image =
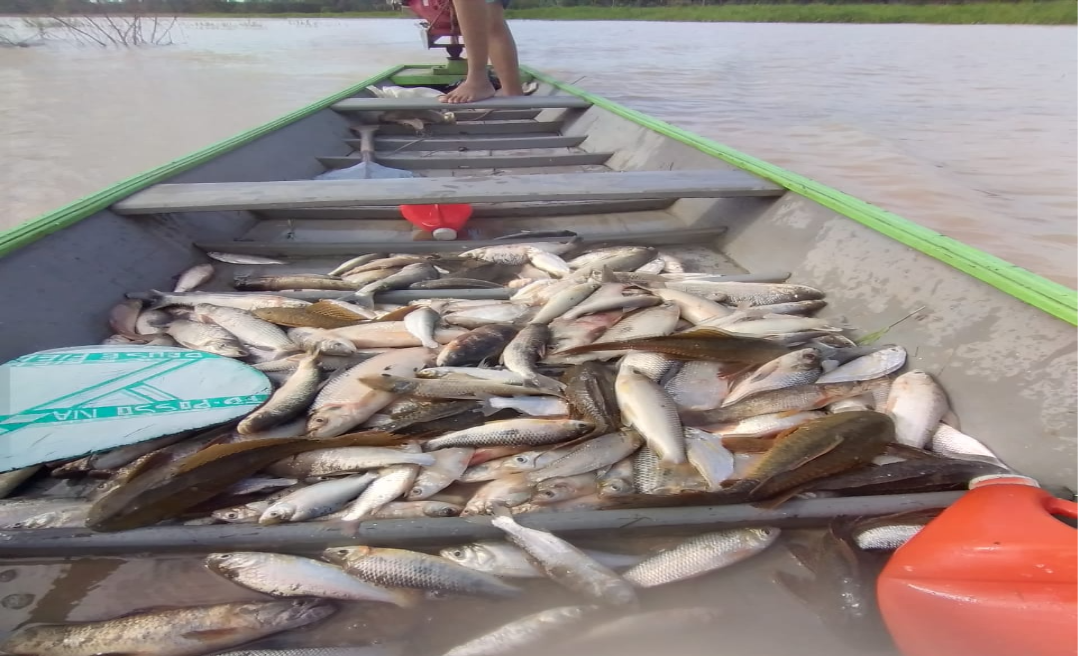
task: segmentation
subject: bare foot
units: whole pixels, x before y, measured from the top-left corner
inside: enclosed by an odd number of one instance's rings
[[[440,102],[451,104],[457,104],[475,102],[491,98],[496,95],[496,90],[487,78],[479,82],[475,82],[467,80],[448,93],[439,98]]]

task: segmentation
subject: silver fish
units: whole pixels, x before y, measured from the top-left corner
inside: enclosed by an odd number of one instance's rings
[[[847,362],[820,377],[817,381],[822,383],[856,381],[869,380],[888,375],[903,366],[906,361],[906,350],[900,346],[893,345]]]
[[[719,438],[710,433],[700,429],[687,427],[684,431],[688,459],[704,480],[707,486],[707,491],[713,492],[720,491],[722,482],[732,477],[735,469],[735,462],[734,455],[723,446]]]
[[[309,352],[313,351],[323,355],[348,356],[355,354],[357,350],[352,341],[330,330],[307,327],[296,327],[288,330],[287,337],[298,346]]]
[[[818,411],[804,411],[793,413],[783,412],[760,415],[737,421],[703,426],[706,430],[722,437],[743,437],[754,438],[771,436],[799,426],[811,420],[825,416],[825,413]]]
[[[383,645],[385,644],[356,647],[322,647],[275,649],[248,649],[220,654],[219,656],[402,656],[404,649],[404,644]]]
[[[808,300],[818,300],[825,297],[822,291],[804,285],[770,283],[673,281],[666,283],[666,287],[702,296],[711,300],[723,301],[733,305],[744,303],[760,305]]]
[[[312,355],[300,363],[297,369],[282,386],[275,390],[267,401],[245,417],[236,428],[238,433],[248,435],[280,425],[303,414],[317,394],[322,375],[317,364],[317,356]]]
[[[359,381],[364,377],[377,374],[411,375],[430,364],[434,355],[431,350],[424,348],[404,348],[377,355],[351,368],[334,378],[323,387],[313,402],[308,422],[308,434],[313,437],[331,437],[339,435],[364,422],[395,399],[393,393],[372,388]]]
[[[634,270],[635,273],[643,273],[656,275],[661,273],[663,271],[665,263],[659,256]]]
[[[899,523],[854,531],[854,537],[857,545],[860,549],[873,551],[878,550],[885,550],[889,551],[898,549],[918,533],[926,525],[922,523],[905,524]]]
[[[679,312],[677,306],[668,302],[657,306],[648,308],[626,315],[595,340],[599,342],[619,341],[669,335],[674,331],[679,321]],[[620,351],[596,351],[577,355],[565,356],[555,353],[554,358],[560,362],[577,363],[592,360],[605,360],[624,354]]]
[[[824,407],[836,401],[850,397],[859,396],[877,387],[876,381],[859,381],[846,383],[811,384],[769,391],[758,394],[733,404],[707,411],[681,413],[684,422],[697,427],[726,422],[734,422],[765,414],[812,410]]]
[[[696,577],[712,571],[738,563],[763,551],[779,538],[780,530],[772,527],[757,528],[741,528],[703,534],[689,539],[674,547],[650,558],[623,573],[623,578],[638,587],[648,588]]]
[[[267,467],[266,471],[272,474],[302,478],[337,475],[400,464],[407,464],[429,466],[436,462],[433,456],[390,447],[337,447],[309,451],[285,458]]]
[[[413,486],[406,496],[408,501],[417,501],[429,498],[459,479],[466,469],[474,452],[473,448],[465,447],[440,449],[429,454],[434,458],[435,463],[422,469]]]
[[[632,430],[604,435],[591,439],[573,449],[565,455],[544,467],[527,474],[530,481],[539,482],[555,478],[570,477],[595,471],[613,465],[635,452],[642,444],[641,437]]]
[[[540,445],[556,443],[582,436],[593,428],[591,423],[577,420],[561,419],[536,419],[528,418],[506,420],[491,422],[475,427],[451,432],[430,440],[423,445],[427,451],[456,446],[471,446],[476,447],[500,445]]]
[[[238,254],[211,251],[206,253],[207,256],[215,260],[230,264],[253,265],[276,265],[287,264],[281,260],[256,255]]]
[[[111,620],[61,624],[40,624],[24,626],[9,637],[0,647],[1,652],[15,656],[95,656],[107,654],[152,654],[156,656],[198,656],[223,650],[273,634],[321,621],[334,613],[336,609],[328,600],[293,599],[220,604],[170,609],[155,609],[126,615]]]
[[[279,499],[268,507],[259,518],[259,524],[270,525],[286,522],[301,522],[336,512],[353,500],[377,478],[377,474],[369,473],[319,482],[300,489]]]
[[[406,329],[419,340],[422,346],[429,348],[439,348],[439,343],[435,341],[434,334],[436,325],[440,318],[438,313],[429,307],[421,307],[405,316],[404,323]]]
[[[632,494],[635,493],[633,464],[635,459],[631,456],[620,461],[605,470],[599,471],[597,476],[599,492],[600,497],[612,497]]]
[[[886,404],[885,411],[894,421],[896,432],[896,442],[922,449],[929,441],[949,407],[947,398],[944,391],[928,373],[918,370],[914,370],[901,375],[893,382]]]
[[[548,341],[550,337],[550,331],[546,325],[535,323],[531,323],[519,332],[506,346],[501,355],[502,362],[508,370],[522,376],[528,385],[536,385],[540,377],[536,370],[537,363],[544,358]]]
[[[554,277],[563,278],[571,273],[570,268],[565,261],[556,254],[536,249],[531,249],[529,253],[529,263],[544,272],[549,274]]]
[[[82,499],[38,498],[36,499],[11,499],[0,501],[0,530],[71,527],[84,527],[91,503]]]
[[[192,291],[210,280],[215,275],[215,269],[213,265],[209,263],[205,263],[191,267],[180,274],[173,291],[176,292],[183,292]]]
[[[676,375],[685,366],[681,361],[671,358],[663,354],[646,351],[636,351],[625,354],[618,365],[620,369],[632,369],[659,384],[663,384],[667,380]]]
[[[540,643],[548,639],[557,637],[565,632],[567,628],[583,621],[588,607],[568,606],[548,609],[513,621],[481,636],[477,637],[446,652],[445,656],[496,656],[509,653],[521,648]]]
[[[368,253],[347,260],[328,273],[331,276],[338,276],[355,268],[376,260],[386,257],[386,255],[381,253]]]
[[[954,458],[983,461],[1008,468],[991,450],[978,440],[944,423],[940,423],[934,432],[930,441],[930,450]]]
[[[436,268],[427,262],[410,264],[404,267],[399,271],[382,279],[363,286],[355,294],[355,299],[358,304],[369,307],[373,304],[373,295],[379,292],[406,288],[417,282],[439,278],[440,274]]]
[[[151,309],[156,309],[168,306],[176,305],[192,307],[201,304],[208,304],[223,307],[230,307],[247,311],[263,308],[283,307],[300,308],[310,306],[310,302],[286,297],[264,294],[240,292],[232,293],[186,292],[178,293],[167,293],[152,289],[148,296],[152,302]]]
[[[510,541],[528,553],[550,578],[568,588],[607,605],[622,606],[635,604],[638,598],[631,585],[610,569],[598,563],[580,550],[549,532],[521,526],[504,507],[496,510],[497,514],[492,520],[492,525],[506,533]]]
[[[664,384],[664,388],[672,398],[680,409],[701,411],[714,409],[724,402],[729,392],[729,384],[727,379],[721,377],[722,363],[703,361],[688,361],[683,364],[679,371]]]
[[[533,494],[534,486],[523,473],[505,475],[491,481],[479,489],[469,500],[461,514],[463,516],[490,514],[497,507],[513,507],[527,502]]]
[[[277,478],[258,476],[248,478],[244,479],[235,484],[228,487],[222,494],[239,496],[252,494],[294,486],[298,483],[298,479],[288,478]]]
[[[150,310],[148,309],[141,312],[136,320],[134,327],[136,333],[143,336],[156,335],[160,335],[167,327],[169,323],[173,320],[172,316],[162,310]]]
[[[486,302],[485,304],[448,312],[442,316],[444,322],[451,325],[470,329],[474,329],[493,324],[516,324],[525,320],[533,309],[527,306],[503,302]]]
[[[571,448],[553,448],[546,450],[538,450],[526,451],[502,458],[494,459],[469,467],[459,479],[463,482],[470,483],[494,480],[508,474],[530,472],[546,466],[570,452]]]
[[[383,374],[379,376],[360,377],[360,382],[372,388],[395,394],[403,394],[422,398],[479,400],[487,396],[558,395],[556,391],[539,387],[512,385],[472,378],[449,376],[440,379],[428,380]]]
[[[348,509],[342,517],[343,525],[346,534],[354,534],[362,521],[371,517],[389,503],[404,496],[412,488],[418,475],[420,467],[414,464],[398,464],[379,470],[377,479],[368,486],[360,496]]]
[[[565,400],[553,397],[529,396],[519,396],[515,397],[492,397],[481,400],[482,410],[485,414],[493,414],[503,409],[511,409],[523,414],[535,417],[566,417],[569,413],[569,406]]]
[[[352,601],[372,601],[388,603],[403,607],[411,607],[417,600],[416,595],[405,591],[386,588],[363,581],[344,572],[340,567],[308,558],[282,554],[253,552],[235,552],[231,553],[213,553],[205,558],[205,565],[211,571],[243,587],[277,597],[314,597]]]
[[[735,311],[728,307],[693,294],[673,289],[653,289],[654,294],[664,300],[675,304],[679,309],[681,318],[696,325],[713,319],[727,317]]]
[[[248,354],[247,350],[243,348],[233,335],[219,326],[183,320],[174,320],[165,331],[183,346],[227,357],[242,357]]]
[[[734,385],[721,405],[727,406],[749,397],[763,392],[809,384],[815,382],[821,374],[820,356],[814,348],[806,348],[786,354],[766,363]]]
[[[646,446],[638,450],[633,457],[633,488],[637,493],[655,495],[674,495],[692,491],[707,491],[709,484],[691,463],[671,464],[662,462],[651,448]],[[602,490],[604,497],[619,496],[613,493],[611,485],[606,485]]]
[[[530,503],[540,505],[548,505],[597,493],[598,487],[597,478],[593,472],[571,476],[547,478],[536,485],[536,491],[530,499]]]
[[[463,505],[435,500],[421,500],[419,501],[394,501],[387,504],[375,513],[374,517],[380,519],[394,519],[428,517],[452,517],[457,516],[463,511]]]
[[[601,283],[590,280],[565,287],[552,296],[534,316],[530,323],[546,325],[555,319],[560,317],[590,296],[600,287]]]
[[[620,370],[616,380],[615,388],[618,405],[625,422],[634,428],[644,437],[650,448],[654,450],[663,462],[671,464],[686,463],[685,447],[682,428],[676,404],[663,388],[645,376],[632,370]]]
[[[545,576],[544,572],[535,565],[526,552],[514,545],[500,541],[482,541],[455,547],[445,548],[439,552],[444,557],[466,567],[498,576],[512,578],[541,578]],[[603,565],[612,569],[622,569],[636,565],[646,558],[641,555],[610,552],[587,549],[581,549],[584,553]]]
[[[626,310],[635,308],[648,307],[660,304],[662,300],[647,291],[638,287],[621,283],[604,283],[590,296],[563,315],[565,319],[572,320],[588,314],[593,314],[613,310]]]
[[[496,598],[516,597],[521,590],[488,574],[472,570],[440,557],[408,550],[362,546],[329,548],[323,552],[324,558],[333,563],[341,565],[350,574],[362,580],[390,587],[399,587]]]

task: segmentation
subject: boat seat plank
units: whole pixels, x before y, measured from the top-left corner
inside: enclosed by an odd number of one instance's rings
[[[457,122],[470,121],[486,121],[515,120],[534,119],[544,110],[534,109],[508,110],[453,110]]]
[[[585,141],[586,136],[543,135],[545,136],[453,138],[412,137],[376,137],[375,142],[376,152],[385,151],[393,152],[406,151],[451,151],[500,150],[546,148],[563,148],[576,147]],[[345,143],[357,149],[361,148],[361,139],[348,139]]]
[[[556,108],[561,109],[582,109],[590,107],[591,103],[575,96],[565,95],[540,96],[497,97],[475,102],[450,105],[431,98],[350,98],[342,100],[332,105],[332,109],[341,112],[368,111],[414,110],[457,110],[538,109]]]
[[[424,133],[418,135],[416,130],[410,126],[397,124],[380,124],[377,135],[410,136],[415,138],[426,136],[494,135],[513,134],[558,134],[564,124],[562,120],[544,121],[523,120],[517,121],[470,122],[451,124],[431,124],[425,126]]]
[[[613,153],[566,153],[550,155],[488,156],[484,157],[438,156],[382,155],[376,157],[376,163],[392,168],[409,170],[428,169],[500,168],[507,167],[537,167],[604,164]],[[342,156],[340,157],[318,157],[319,161],[325,166],[331,169],[346,168],[360,163],[364,159],[359,156]]]
[[[313,208],[349,205],[382,205],[423,204],[451,200],[456,203],[518,202],[541,200],[616,200],[665,197],[680,198],[765,197],[782,195],[785,189],[742,170],[711,170],[707,171],[641,171],[592,174],[511,175],[474,177],[464,180],[445,177],[347,181],[286,181],[219,183],[159,184],[126,198],[113,206],[116,212],[126,215],[178,212]]]
[[[197,243],[197,247],[205,251],[219,251],[232,253],[275,257],[302,258],[345,255],[356,255],[370,252],[437,253],[459,251],[488,246],[514,243],[509,240],[421,241],[393,241],[327,242],[300,242],[290,241],[276,242],[234,241]],[[680,228],[653,232],[624,232],[581,235],[582,244],[629,244],[666,245],[700,243],[717,237],[726,231],[726,225],[695,229]],[[533,237],[529,239],[515,241],[552,241],[566,238]]]
[[[670,207],[674,199],[649,199],[608,201],[550,202],[544,201],[534,202],[474,205],[471,220],[498,218],[537,218],[591,214],[661,210]],[[402,220],[398,207],[371,206],[367,207],[352,207],[282,210],[263,210],[258,213],[259,219],[270,220]]]

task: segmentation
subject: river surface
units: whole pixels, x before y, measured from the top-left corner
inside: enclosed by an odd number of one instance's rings
[[[845,191],[1067,285],[1077,287],[1077,27],[983,26],[514,22],[523,61],[620,102]],[[173,45],[126,49],[68,45],[58,34],[39,47],[0,49],[0,229],[8,228],[111,183],[163,163],[326,96],[394,64],[439,61],[440,53],[423,49],[413,20],[185,19],[172,32]]]

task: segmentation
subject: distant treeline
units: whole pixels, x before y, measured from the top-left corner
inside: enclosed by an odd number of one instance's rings
[[[92,15],[104,13],[117,14],[121,13],[270,15],[275,14],[336,14],[366,12],[394,12],[387,0],[247,0],[242,2],[231,0],[59,0],[51,4],[41,0],[0,0],[0,14],[33,15]],[[513,8],[584,7],[668,7],[694,5],[832,5],[867,4],[890,5],[936,5],[985,4],[982,0],[645,0],[513,0]],[[1031,0],[1018,0],[1015,4],[1028,4]]]

